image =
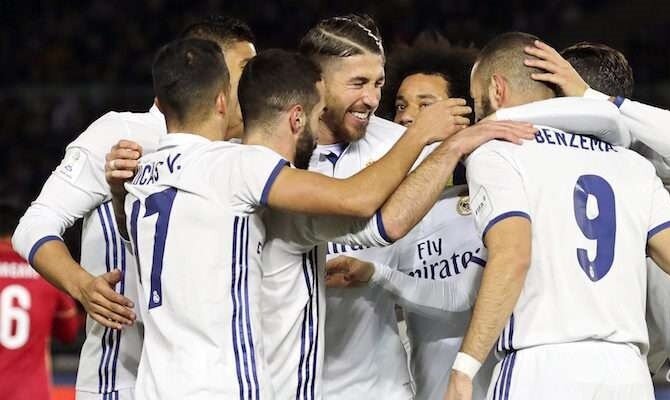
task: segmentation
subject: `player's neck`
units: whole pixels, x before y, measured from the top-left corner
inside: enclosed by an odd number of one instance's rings
[[[257,145],[269,148],[283,157],[289,162],[294,163],[295,153],[295,145],[291,139],[290,141],[290,133],[283,134],[280,132],[267,132],[261,129],[247,129],[244,134],[243,143],[249,145]]]
[[[223,140],[222,131],[219,121],[209,120],[204,122],[195,124],[191,123],[181,124],[169,121],[167,123],[167,130],[168,134],[175,133],[187,133],[201,136],[213,141]]]
[[[339,137],[322,121],[319,121],[318,136],[318,145],[327,145],[341,143],[346,141]]]

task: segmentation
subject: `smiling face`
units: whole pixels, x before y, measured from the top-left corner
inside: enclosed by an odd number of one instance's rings
[[[418,114],[421,109],[438,101],[444,100],[448,98],[448,84],[442,75],[418,73],[407,76],[402,82],[396,94],[395,107],[394,122],[406,126],[413,124]]]
[[[381,89],[384,83],[384,58],[379,55],[368,53],[364,54],[327,60],[324,66],[324,79],[326,87],[326,108],[322,120],[325,125],[339,141],[352,142],[363,137],[371,117],[377,108],[381,97]]]
[[[224,52],[224,56],[230,76],[230,98],[229,100],[230,118],[228,130],[226,134],[226,139],[235,138],[242,138],[243,129],[242,116],[237,94],[239,81],[243,70],[248,61],[256,55],[255,47],[252,43],[245,41],[235,41],[225,46]]]

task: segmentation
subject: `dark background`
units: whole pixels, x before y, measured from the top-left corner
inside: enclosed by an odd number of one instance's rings
[[[94,120],[107,111],[146,111],[152,103],[150,67],[153,54],[158,47],[175,37],[182,28],[196,18],[212,14],[228,14],[245,20],[256,33],[259,50],[270,47],[294,48],[302,35],[321,18],[351,12],[364,12],[374,16],[380,27],[388,53],[400,42],[410,42],[421,30],[439,31],[453,43],[481,46],[496,35],[505,31],[518,30],[535,34],[559,49],[583,40],[601,42],[621,50],[628,58],[633,68],[636,82],[635,98],[666,108],[670,107],[670,58],[668,48],[670,29],[670,1],[579,0],[511,1],[476,0],[387,0],[372,2],[346,0],[334,1],[299,0],[287,1],[203,1],[199,2],[166,0],[130,1],[99,0],[87,1],[40,1],[0,0],[0,119],[3,143],[0,161],[0,200],[25,206],[36,197],[43,182],[62,157],[65,146]],[[75,347],[57,347],[57,351],[78,353]],[[76,229],[68,238],[76,249]]]
[[[559,49],[581,40],[604,42],[624,52],[633,67],[636,81],[635,98],[666,107],[670,106],[670,59],[667,48],[670,31],[670,1],[574,0],[525,1],[459,0],[430,1],[386,0],[377,2],[296,0],[280,2],[268,1],[216,1],[188,2],[169,0],[130,1],[40,1],[0,0],[0,59],[2,63],[0,78],[0,104],[4,153],[0,160],[0,192],[5,200],[24,205],[36,196],[43,181],[62,157],[64,147],[90,123],[108,110],[147,110],[152,101],[150,67],[153,54],[158,47],[176,36],[184,26],[198,17],[213,14],[229,14],[247,21],[256,33],[259,49],[270,47],[293,48],[306,30],[321,18],[349,12],[366,12],[376,17],[388,50],[392,51],[395,44],[410,41],[422,30],[439,31],[454,43],[482,45],[497,34],[511,30],[520,30],[536,34]]]

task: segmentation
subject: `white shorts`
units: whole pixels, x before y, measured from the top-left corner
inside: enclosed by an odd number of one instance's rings
[[[496,365],[487,396],[487,400],[602,400],[654,400],[653,387],[646,364],[638,349],[631,345],[610,343],[599,341],[587,341],[583,342],[538,346],[509,353]]]
[[[101,393],[76,390],[76,400],[135,400],[134,392],[134,388],[129,388],[127,389],[122,389],[107,393]]]

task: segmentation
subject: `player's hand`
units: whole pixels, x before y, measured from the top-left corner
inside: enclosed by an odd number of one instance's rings
[[[130,140],[121,140],[111,148],[110,153],[106,154],[105,175],[107,181],[110,186],[112,193],[121,193],[125,194],[125,190],[123,184],[128,180],[133,178],[137,167],[139,158],[142,156],[142,149],[140,145]]]
[[[566,60],[552,47],[540,41],[535,40],[534,46],[528,46],[524,48],[526,54],[536,57],[536,59],[531,58],[524,60],[525,66],[534,67],[547,71],[544,73],[534,73],[530,75],[534,80],[552,83],[558,86],[563,92],[565,96],[581,97],[589,87],[572,65]]]
[[[118,293],[114,290],[114,286],[122,280],[122,272],[117,269],[112,271],[96,277],[88,275],[79,283],[79,292],[76,298],[84,307],[87,313],[96,321],[106,327],[117,329],[122,329],[124,325],[131,325],[137,317],[132,309],[133,305],[132,301]]]
[[[374,272],[374,264],[346,256],[339,256],[328,261],[326,265],[326,286],[332,288],[360,287],[367,284]]]
[[[468,376],[464,374],[459,371],[452,370],[450,377],[449,383],[446,394],[444,400],[471,400],[472,398],[473,387],[472,380]]]
[[[421,135],[426,144],[430,144],[438,141],[442,141],[446,139],[469,125],[470,121],[467,117],[473,110],[467,106],[464,99],[453,98],[439,101],[421,109],[415,122],[407,129],[407,134],[412,134]]]
[[[532,124],[512,121],[482,121],[461,131],[450,138],[446,143],[451,146],[463,157],[468,155],[481,145],[491,140],[498,139],[504,140],[521,145],[523,139],[528,140],[533,139],[537,129]]]

